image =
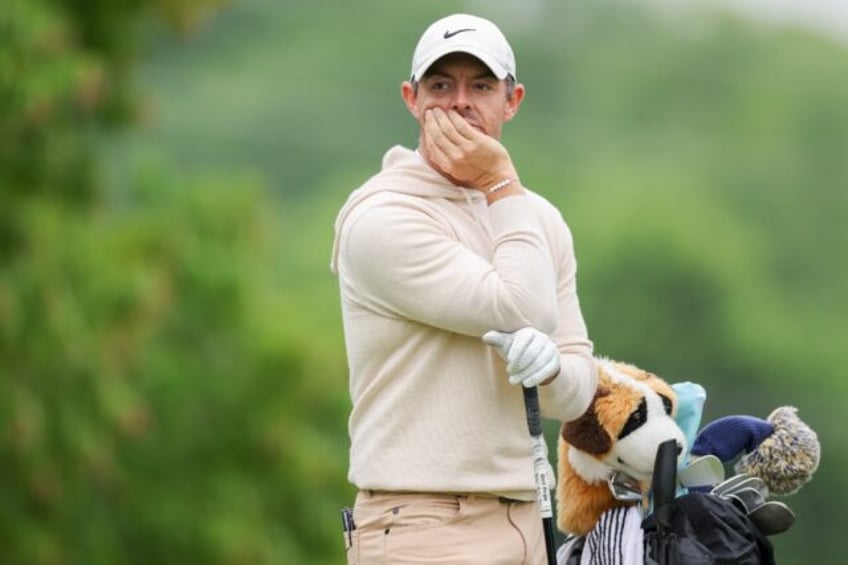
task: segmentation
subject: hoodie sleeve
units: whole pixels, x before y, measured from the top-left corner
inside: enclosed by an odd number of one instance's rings
[[[597,386],[597,374],[593,353],[593,345],[588,336],[588,332],[580,306],[577,291],[577,264],[572,235],[559,210],[540,198],[540,209],[545,219],[546,232],[550,241],[556,269],[558,316],[556,329],[550,334],[560,352],[561,367],[559,375],[550,385],[541,387],[540,401],[543,415],[565,422],[575,419],[582,415],[591,403]]]
[[[528,196],[513,196],[490,205],[491,242],[482,238],[492,249],[474,250],[462,242],[463,238],[476,236],[456,233],[457,227],[441,220],[419,198],[375,198],[346,221],[341,238],[340,271],[342,282],[366,306],[386,316],[398,317],[459,333],[477,337],[494,328],[511,331],[530,325],[546,332],[553,332],[557,325],[556,283],[550,252],[534,206]],[[477,223],[470,230],[482,229]]]

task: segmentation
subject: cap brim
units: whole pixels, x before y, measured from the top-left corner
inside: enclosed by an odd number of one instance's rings
[[[437,50],[432,53],[423,61],[418,66],[412,74],[411,80],[420,80],[422,75],[439,59],[451,53],[467,53],[477,58],[485,64],[492,72],[497,79],[502,80],[506,78],[510,73],[504,66],[499,63],[492,57],[474,46],[456,45],[451,45]]]

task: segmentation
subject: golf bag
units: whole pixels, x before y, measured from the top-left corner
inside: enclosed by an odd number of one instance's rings
[[[759,530],[753,522],[732,502],[711,494],[694,492],[675,499],[669,504],[663,517],[665,524],[660,524],[657,513],[649,515],[643,524],[645,553],[644,558],[645,565],[710,565],[721,563],[744,565],[770,565],[774,563],[772,544]]]
[[[640,561],[646,565],[708,565],[725,564],[748,565],[771,565],[775,563],[772,543],[738,504],[726,498],[707,492],[691,492],[675,498],[677,484],[676,465],[676,445],[667,442],[658,449],[652,484],[653,510],[643,521],[639,507],[622,507],[607,511],[593,530],[585,537],[570,536],[558,550],[557,565],[633,565]]]

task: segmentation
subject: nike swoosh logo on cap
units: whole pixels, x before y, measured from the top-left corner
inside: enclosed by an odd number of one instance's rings
[[[460,29],[452,32],[446,30],[443,36],[444,39],[448,39],[460,33],[466,32],[469,31],[476,31],[472,28],[463,28],[465,29]]]

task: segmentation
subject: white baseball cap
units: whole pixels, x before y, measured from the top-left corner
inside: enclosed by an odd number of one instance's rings
[[[509,75],[516,76],[516,65],[512,49],[500,29],[490,21],[476,16],[464,14],[454,14],[436,21],[428,27],[421,37],[415,49],[412,61],[411,80],[419,80],[429,67],[440,58],[450,53],[461,52],[471,54],[486,64],[496,77],[501,80]]]

